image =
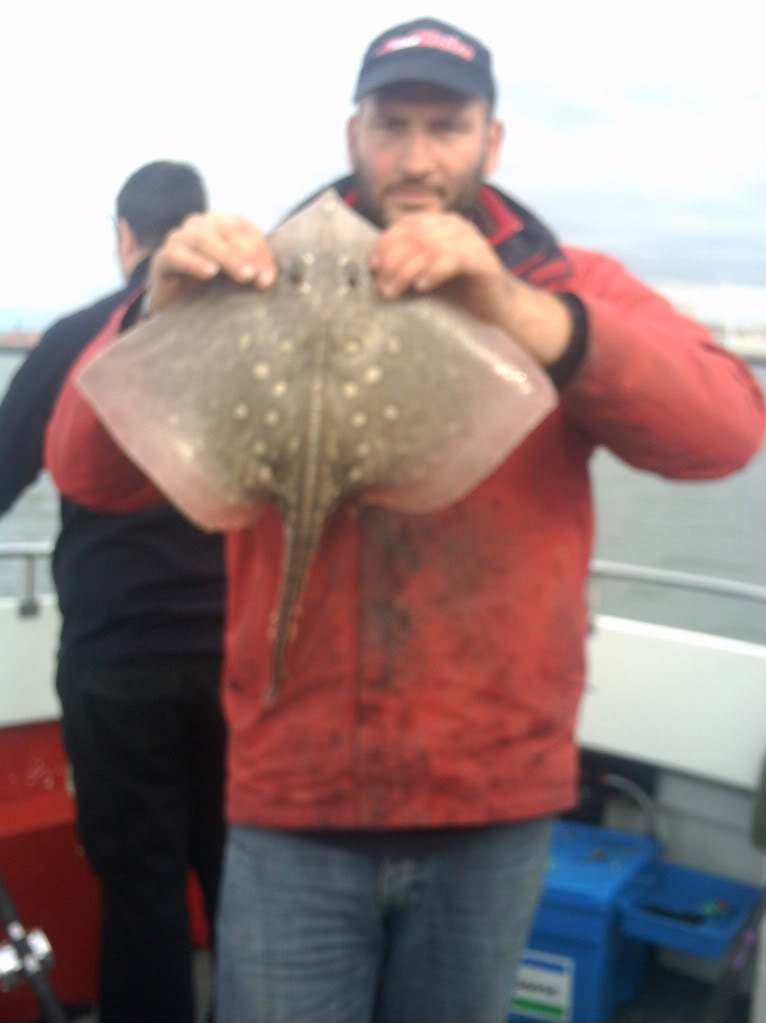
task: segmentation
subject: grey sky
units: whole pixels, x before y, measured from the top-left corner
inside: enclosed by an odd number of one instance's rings
[[[766,205],[766,60],[766,7],[761,0],[736,0],[708,5],[688,0],[650,0],[624,5],[598,0],[537,5],[444,2],[423,8],[395,0],[372,8],[328,0],[311,6],[223,1],[199,6],[178,0],[133,0],[127,5],[105,0],[0,0],[3,155],[1,168],[0,329],[22,310],[38,309],[38,319],[78,304],[118,284],[110,217],[115,193],[128,173],[149,159],[174,158],[194,161],[207,179],[214,206],[249,216],[266,229],[299,198],[346,168],[344,134],[354,76],[364,47],[378,31],[420,13],[443,17],[482,37],[493,50],[507,132],[503,159],[495,181],[537,211],[565,242],[607,250],[648,280],[690,280],[763,284]]]

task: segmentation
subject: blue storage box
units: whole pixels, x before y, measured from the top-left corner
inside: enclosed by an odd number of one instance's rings
[[[621,926],[625,933],[633,937],[707,958],[719,958],[744,925],[760,894],[758,888],[714,875],[666,863],[657,863],[634,882],[618,899],[623,918]]]
[[[543,894],[519,973],[509,1020],[519,1023],[544,1020],[562,1023],[605,1023],[617,1007],[635,997],[642,981],[649,947],[646,942],[620,932],[619,896],[659,858],[659,845],[649,837],[560,820],[555,825]]]

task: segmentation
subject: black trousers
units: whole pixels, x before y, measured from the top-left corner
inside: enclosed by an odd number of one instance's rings
[[[200,879],[209,921],[215,920],[224,836],[223,808],[225,729],[219,698],[220,660],[213,658],[111,664],[75,663],[71,658],[58,663],[57,688],[61,702],[64,742],[72,765],[78,808],[78,830],[87,856],[102,885],[102,926],[99,983],[100,1023],[193,1023],[194,1011],[191,941],[186,896],[189,867]]]

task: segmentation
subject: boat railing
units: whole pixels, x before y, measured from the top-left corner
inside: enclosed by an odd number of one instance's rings
[[[718,577],[599,559],[595,559],[590,566],[592,576],[596,578],[633,582],[645,582],[667,587],[707,593],[719,596],[728,596],[757,602],[766,603],[766,586]]]
[[[0,543],[0,562],[7,561],[19,561],[22,566],[22,591],[19,599],[18,612],[20,617],[33,617],[39,614],[40,610],[37,587],[37,567],[39,561],[49,559],[53,550],[53,544],[48,541],[20,541]]]
[[[762,603],[766,603],[766,586],[718,577],[594,558],[590,566],[592,578],[646,583]],[[20,541],[0,543],[0,561],[19,561],[22,566],[22,589],[18,609],[20,617],[36,616],[39,612],[37,565],[39,561],[49,559],[54,546],[49,541]]]

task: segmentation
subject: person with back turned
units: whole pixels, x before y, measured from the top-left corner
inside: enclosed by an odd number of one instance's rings
[[[222,538],[198,531],[167,503],[133,511],[97,510],[63,494],[61,501],[61,527],[53,558],[53,572],[62,618],[56,685],[61,703],[65,746],[72,765],[81,843],[102,887],[102,928],[99,975],[100,1023],[188,1023],[194,1015],[190,929],[186,899],[188,870],[197,872],[211,926],[215,915],[223,839],[224,726],[219,697],[224,591]],[[43,436],[63,382],[87,343],[144,285],[152,256],[172,228],[208,207],[203,182],[194,167],[160,160],[141,167],[123,184],[116,201],[116,234],[125,287],[52,325],[13,378],[0,408],[0,513],[7,510],[43,467]]]

